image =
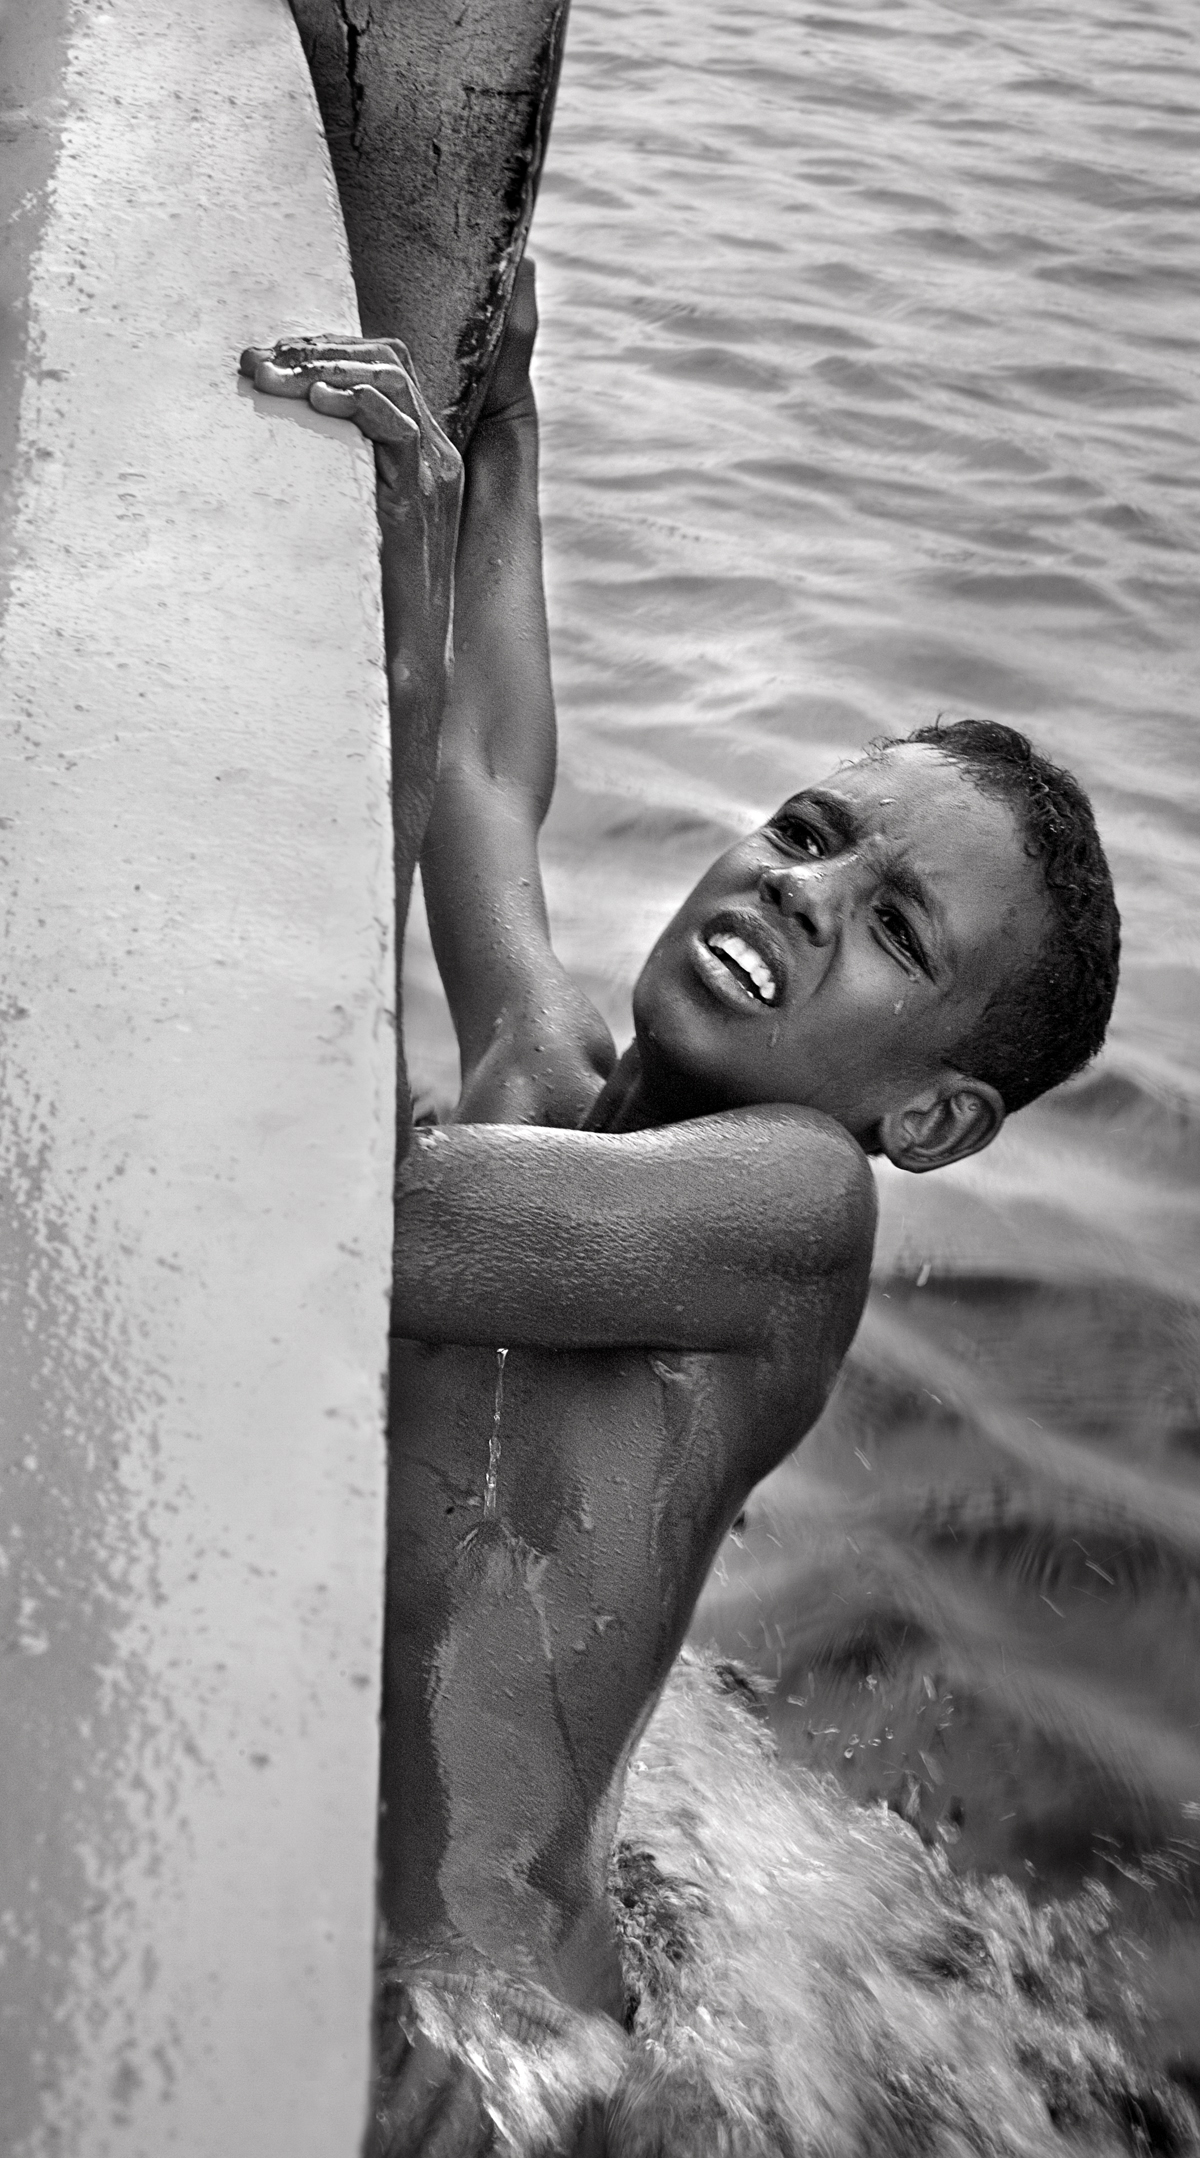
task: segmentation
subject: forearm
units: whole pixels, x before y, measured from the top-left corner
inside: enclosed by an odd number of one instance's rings
[[[538,501],[538,424],[531,397],[526,409],[483,419],[467,452],[465,489],[457,555],[454,678],[444,723],[443,770],[465,767],[506,788],[519,789],[533,806],[539,824],[550,803],[555,775],[556,733],[543,576],[541,525]]]
[[[385,649],[392,758],[392,791],[399,935],[402,939],[409,892],[435,799],[438,764],[438,738],[447,695],[454,588],[453,529],[431,531],[425,520],[404,521],[380,490],[381,561]]]
[[[485,1001],[472,992],[476,976],[486,967],[498,996],[510,971],[516,983],[531,940],[549,940],[536,839],[554,788],[556,747],[537,497],[537,422],[533,414],[485,421],[471,443],[457,561],[454,670],[443,722],[438,786],[422,852],[423,886],[435,952],[453,1004],[467,1064],[484,1046],[471,1040],[471,1019]]]
[[[527,378],[510,400],[482,421],[471,443],[456,572],[455,667],[443,727],[438,786],[422,854],[423,885],[433,944],[459,1040],[464,1083],[458,1113],[463,1120],[573,1125],[583,1116],[612,1060],[611,1036],[552,952],[538,856],[538,834],[553,792],[556,747],[537,497],[537,422]]]

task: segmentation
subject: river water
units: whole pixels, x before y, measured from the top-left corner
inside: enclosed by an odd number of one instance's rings
[[[1110,852],[1126,932],[1123,981],[1109,1044],[1093,1071],[1013,1121],[988,1156],[930,1179],[883,1170],[875,1288],[840,1388],[818,1431],[758,1492],[715,1569],[695,1630],[777,1680],[773,1714],[784,1751],[900,1808],[959,1865],[1006,1872],[1037,1897],[1100,1878],[1114,1895],[1166,2058],[1200,2069],[1200,1664],[1200,764],[1193,743],[1200,619],[1200,52],[1190,0],[832,0],[820,9],[791,0],[577,0],[534,242],[540,272],[544,498],[562,766],[544,851],[558,946],[624,1040],[632,980],[655,934],[705,863],[785,795],[873,737],[964,712],[1012,720],[1086,783]],[[453,1098],[454,1053],[420,922],[408,958],[407,1030],[417,1084]]]

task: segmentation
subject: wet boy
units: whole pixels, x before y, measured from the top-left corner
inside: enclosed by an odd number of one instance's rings
[[[876,1215],[869,1155],[924,1173],[988,1146],[1009,1112],[1074,1071],[1101,1043],[1115,987],[1119,929],[1108,872],[1083,794],[1008,728],[969,724],[884,745],[796,795],[709,869],[651,950],[634,991],[635,1041],[622,1057],[551,951],[536,849],[554,778],[554,734],[537,513],[537,425],[527,374],[535,321],[527,274],[468,463],[458,547],[453,676],[421,869],[436,953],[460,1042],[463,1091],[450,1128],[417,1131],[398,1172],[380,1905],[409,2020],[379,2112],[379,2151],[485,2148],[474,2087],[414,2036],[412,2001],[472,1999],[515,2037],[550,2042],[573,2010],[614,2036],[627,2006],[605,1882],[626,1763],[684,1635],[716,1547],[753,1487],[803,1437],[825,1404],[864,1306]],[[381,449],[393,704],[407,681],[396,624],[444,619],[457,464],[400,360],[383,348],[324,345],[246,361],[259,384],[354,418]]]

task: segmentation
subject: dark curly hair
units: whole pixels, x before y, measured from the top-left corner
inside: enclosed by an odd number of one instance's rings
[[[971,719],[931,726],[873,745],[880,750],[912,744],[926,744],[961,766],[981,792],[1005,803],[1013,813],[1028,857],[1040,867],[1049,905],[1047,930],[1033,968],[1002,983],[969,1035],[955,1049],[952,1060],[963,1073],[993,1085],[1011,1113],[1078,1071],[1102,1045],[1116,992],[1120,949],[1120,922],[1111,877],[1088,798],[1073,776],[1041,755],[1023,734],[1001,723]]]

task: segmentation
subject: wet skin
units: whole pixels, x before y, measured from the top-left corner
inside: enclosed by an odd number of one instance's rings
[[[1044,925],[1043,903],[1010,817],[934,751],[913,745],[843,769],[715,862],[654,946],[634,993],[638,1048],[581,1110],[621,1136],[474,1128],[421,1140],[400,1184],[398,1312],[425,1342],[396,1343],[387,1712],[409,1740],[386,1755],[383,1904],[398,1932],[435,1961],[478,1951],[584,2007],[620,2010],[603,1886],[622,1769],[647,1707],[674,1657],[718,1542],[752,1487],[801,1439],[821,1409],[862,1310],[874,1212],[862,1145],[883,1146],[918,1169],[986,1144],[1002,1115],[990,1090],[956,1072],[949,1056],[1009,970],[1032,957]],[[506,1345],[496,1519],[483,1518],[497,1373],[495,1349],[448,1346],[455,1339]]]
[[[841,1270],[835,1287],[816,1285],[791,1339],[771,1350],[709,1355],[635,1346],[589,1350],[509,1346],[504,1371],[496,1516],[486,1516],[484,1491],[498,1371],[494,1349],[395,1343],[385,1718],[404,1740],[384,1753],[381,1903],[395,1934],[441,1967],[478,1953],[513,1975],[540,1983],[574,2006],[622,2015],[624,2001],[604,1890],[623,1767],[644,1715],[675,1656],[717,1545],[752,1487],[803,1434],[823,1406],[861,1307],[870,1237],[870,1200],[858,1195],[859,1263]]]
[[[626,1761],[680,1642],[718,1543],[752,1487],[801,1439],[822,1409],[862,1312],[876,1210],[866,1149],[922,1172],[986,1146],[1004,1119],[995,1090],[955,1068],[954,1049],[1011,969],[1029,963],[1043,932],[1043,898],[1010,816],[933,749],[909,745],[843,768],[716,861],[655,945],[635,989],[636,1040],[618,1062],[603,1023],[552,954],[537,858],[537,834],[553,788],[554,739],[536,501],[538,430],[526,372],[534,335],[526,281],[481,424],[470,446],[457,566],[454,678],[421,868],[431,929],[460,1044],[464,1087],[451,1127],[416,1133],[398,1170],[379,1902],[398,1968],[416,1975],[479,1970],[516,1989],[540,1986],[575,2009],[620,2018],[624,2002],[603,1883]],[[419,399],[392,378],[393,352],[331,344],[281,361],[286,379],[390,448],[380,462],[387,588],[389,674],[399,758],[405,752],[403,639],[428,656],[442,632],[450,570],[434,544],[458,517],[457,476]],[[423,2151],[438,2107],[467,2109],[447,2149],[484,2150],[490,2130],[467,2072],[417,2041],[380,2097],[378,2151]],[[259,388],[278,389],[263,355],[247,356]],[[423,491],[416,516],[405,511],[404,486]]]
[[[904,1146],[898,1124],[918,1101],[929,1108],[958,1094],[957,1117],[987,1139],[1000,1106],[988,1089],[948,1086],[957,1045],[969,1034],[1001,982],[1035,954],[1045,925],[1045,897],[1021,851],[1012,815],[930,745],[906,745],[849,766],[785,802],[769,823],[718,859],[669,924],[642,968],[633,1008],[642,1065],[663,1097],[685,1085],[693,1101],[715,1107],[762,1101],[794,1101],[830,1115],[871,1151]]]

